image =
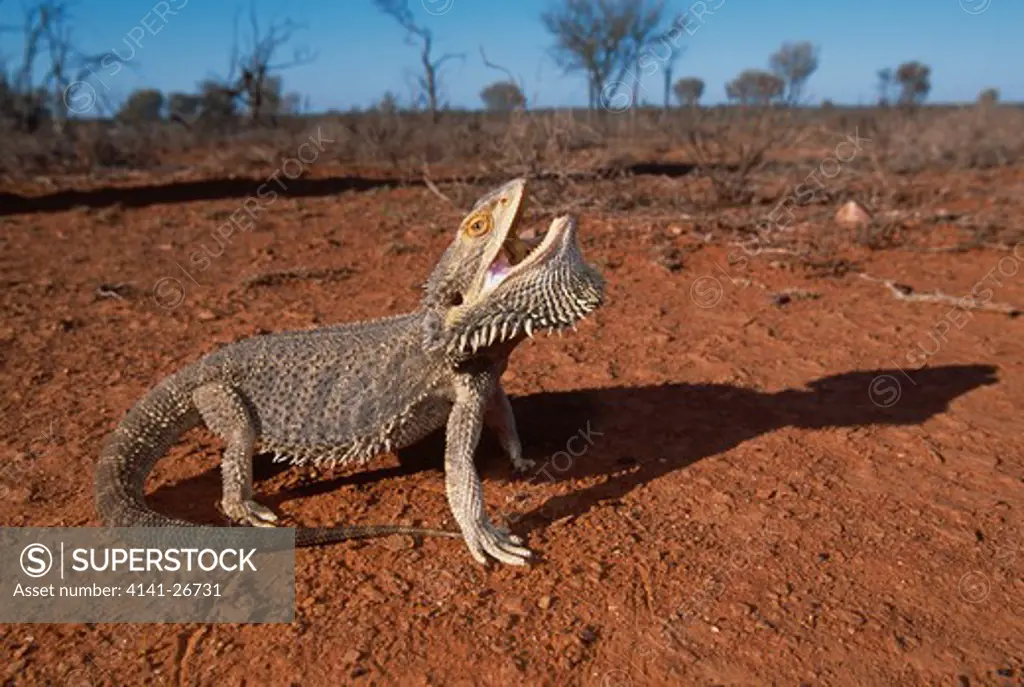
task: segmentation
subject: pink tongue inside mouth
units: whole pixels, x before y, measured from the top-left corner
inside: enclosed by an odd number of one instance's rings
[[[488,268],[485,279],[485,289],[489,289],[493,285],[500,283],[507,275],[510,271],[511,267],[506,256],[504,251],[501,251],[498,256]]]

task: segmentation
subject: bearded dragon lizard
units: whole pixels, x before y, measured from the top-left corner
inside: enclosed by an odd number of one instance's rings
[[[461,223],[454,238],[429,277],[419,308],[408,314],[303,331],[256,336],[218,349],[163,380],[130,410],[105,444],[97,468],[94,497],[103,524],[122,527],[199,526],[155,512],[145,504],[144,483],[153,465],[185,430],[203,424],[223,440],[221,509],[233,522],[256,526],[275,526],[276,514],[253,499],[253,456],[262,451],[296,464],[361,464],[382,453],[405,447],[446,426],[445,481],[448,502],[460,532],[381,525],[297,529],[296,544],[300,546],[392,533],[462,536],[474,560],[484,564],[489,556],[507,564],[524,565],[531,555],[521,539],[494,525],[485,514],[482,486],[473,459],[483,424],[492,428],[517,469],[527,468],[510,403],[499,382],[512,350],[536,330],[560,330],[573,325],[603,303],[604,281],[581,257],[575,220],[567,215],[554,219],[543,237],[520,239],[518,224],[523,211],[526,182],[519,178],[482,197]]]

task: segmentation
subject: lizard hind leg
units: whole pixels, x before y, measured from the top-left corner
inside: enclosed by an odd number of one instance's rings
[[[499,382],[489,400],[485,413],[485,422],[496,434],[502,447],[512,462],[514,469],[518,472],[527,472],[535,466],[536,462],[531,459],[522,458],[522,445],[517,431],[516,424],[511,404]]]
[[[253,526],[272,527],[278,518],[273,511],[253,500],[253,459],[256,436],[256,427],[248,408],[237,390],[224,383],[210,383],[200,387],[193,392],[193,400],[203,420],[209,429],[223,439],[226,445],[221,464],[222,474],[222,493],[221,508],[232,521]]]

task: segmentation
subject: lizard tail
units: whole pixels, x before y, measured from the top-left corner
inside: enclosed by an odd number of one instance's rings
[[[340,541],[355,539],[361,539],[398,534],[417,536],[432,536],[454,538],[461,538],[462,534],[453,531],[397,525],[362,525],[358,526],[320,527],[313,528],[303,527],[297,528],[295,543],[296,547],[306,547],[317,546]]]
[[[182,393],[180,384],[172,377],[157,386],[132,408],[105,443],[96,470],[94,487],[96,508],[103,525],[110,527],[212,527],[164,515],[153,510],[146,504],[144,490],[146,480],[153,466],[186,431],[201,424],[201,418],[189,393]],[[331,527],[297,528],[295,542],[298,547],[315,546],[346,540],[367,538],[397,534],[459,538],[459,532],[397,525],[364,525]]]
[[[186,431],[200,424],[201,418],[189,394],[180,392],[172,376],[155,387],[129,411],[103,446],[95,474],[94,492],[97,511],[103,524],[109,527],[191,527],[196,525],[187,521],[165,516],[149,508],[145,503],[144,490],[146,479],[153,466]]]

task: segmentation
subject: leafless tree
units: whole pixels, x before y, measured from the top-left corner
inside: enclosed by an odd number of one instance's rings
[[[275,62],[276,54],[292,41],[295,32],[306,27],[289,19],[275,20],[262,32],[254,5],[250,9],[250,31],[243,50],[238,49],[237,30],[231,58],[231,70],[227,81],[233,85],[233,96],[242,101],[252,122],[258,122],[265,112],[273,116],[280,113],[282,101],[282,80],[277,72],[311,63],[316,59],[316,54],[305,45],[294,48],[290,59]]]
[[[785,85],[785,101],[792,106],[800,103],[803,93],[803,89],[807,81],[817,68],[819,63],[819,49],[808,41],[784,43],[770,58],[769,62],[771,70],[775,75],[782,79]]]
[[[382,12],[392,17],[406,32],[406,42],[411,45],[420,45],[420,61],[423,72],[417,79],[418,86],[423,96],[425,96],[432,121],[437,122],[439,109],[440,72],[445,64],[453,60],[463,60],[466,56],[462,53],[445,53],[438,57],[433,56],[434,40],[432,31],[421,24],[416,22],[406,0],[374,0],[374,4]]]
[[[567,73],[584,72],[588,81],[588,106],[592,109],[598,106],[600,95],[615,66],[618,52],[626,34],[620,23],[610,24],[606,22],[603,12],[596,4],[585,0],[564,0],[561,6],[542,13],[541,20],[545,28],[555,38],[555,44],[551,50],[555,62]]]
[[[663,78],[663,106],[666,110],[670,108],[673,85],[673,78],[675,65],[681,55],[685,52],[685,48],[679,43],[683,32],[686,28],[686,22],[689,15],[684,14],[676,17],[669,28],[663,33],[648,47],[647,51],[654,60],[661,63]]]
[[[931,88],[931,68],[917,61],[911,61],[900,64],[895,73],[900,86],[900,103],[904,105],[913,105],[922,102],[927,96]]]
[[[620,0],[620,17],[624,17],[627,28],[626,39],[623,47],[622,60],[617,79],[617,85],[627,87],[629,94],[629,107],[636,107],[639,103],[638,90],[642,83],[641,67],[660,66],[667,74],[671,67],[667,62],[654,55],[652,43],[663,34],[660,29],[664,16],[665,0]],[[607,94],[608,98],[616,97],[619,88],[613,88]],[[672,59],[676,58],[679,53],[675,45],[670,45],[673,49]]]
[[[296,32],[306,27],[290,19],[274,20],[263,30],[254,6],[250,6],[248,31],[240,45],[238,19],[236,15],[227,77],[206,79],[199,84],[199,108],[191,108],[194,102],[182,99],[169,103],[170,119],[189,125],[200,117],[208,123],[223,125],[233,119],[244,109],[251,123],[258,124],[269,116],[270,123],[276,123],[276,117],[287,112],[285,104],[299,99],[298,94],[282,94],[283,83],[279,72],[314,62],[317,54],[305,45],[293,48],[289,59],[277,61],[277,54],[292,42]],[[190,114],[175,109],[180,105],[188,106],[193,110]]]
[[[599,106],[619,110],[635,105],[640,84],[640,59],[645,49],[661,34],[659,30],[664,18],[664,0],[559,0],[557,5],[541,15],[542,24],[555,40],[551,53],[559,66],[567,72],[583,72],[588,78],[588,103],[591,108]]]
[[[781,78],[773,74],[758,69],[749,69],[744,71],[732,81],[726,85],[726,94],[729,99],[744,105],[752,105],[765,106],[780,99],[784,95],[785,83]]]
[[[0,115],[12,121],[19,130],[33,132],[49,117],[56,133],[62,133],[69,111],[79,114],[110,107],[104,91],[91,84],[101,67],[121,69],[124,61],[111,51],[88,55],[72,42],[70,2],[47,0],[25,9],[21,26],[0,26],[4,33],[22,33],[22,52],[20,64],[13,68],[9,77],[4,72],[3,100],[0,104]]]
[[[695,77],[678,79],[673,87],[673,92],[681,105],[693,107],[697,105],[704,92],[705,84],[702,79]]]

